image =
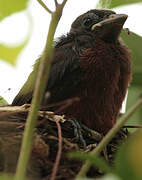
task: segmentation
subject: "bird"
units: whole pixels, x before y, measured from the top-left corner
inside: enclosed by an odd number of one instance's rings
[[[127,91],[128,85],[130,84],[132,75],[131,64],[131,53],[127,46],[122,41],[120,38],[120,34],[124,24],[128,16],[125,14],[116,14],[114,11],[105,9],[92,9],[77,17],[71,25],[70,31],[67,34],[60,37],[54,42],[54,52],[48,82],[45,93],[50,92],[50,96],[47,102],[43,100],[42,104],[51,104],[60,102],[70,98],[78,97],[79,101],[74,102],[69,106],[63,109],[59,114],[63,114],[68,118],[74,118],[88,127],[100,133],[105,134],[114,126],[119,115],[121,107]],[[35,80],[36,76],[35,75],[39,67],[40,57],[36,62],[33,69],[26,82],[13,100],[12,105],[16,106],[31,103],[34,89]]]

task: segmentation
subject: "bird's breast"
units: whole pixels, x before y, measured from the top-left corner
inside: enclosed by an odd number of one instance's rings
[[[100,41],[92,47],[84,50],[82,54],[80,55],[79,60],[80,66],[84,73],[83,74],[80,85],[80,90],[76,94],[81,100],[72,105],[66,112],[68,115],[76,118],[80,121],[87,125],[87,126],[100,132],[105,133],[113,126],[119,113],[122,103],[126,93],[127,88],[131,78],[131,65],[127,50],[125,47],[121,47],[114,45],[103,43]]]

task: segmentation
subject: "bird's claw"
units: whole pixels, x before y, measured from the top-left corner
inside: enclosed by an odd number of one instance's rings
[[[72,125],[74,129],[74,133],[75,137],[77,140],[81,145],[81,147],[82,145],[84,149],[86,146],[86,141],[84,139],[82,132],[83,129],[81,124],[75,119],[74,118],[70,118],[69,120],[68,118],[68,123],[69,121]]]

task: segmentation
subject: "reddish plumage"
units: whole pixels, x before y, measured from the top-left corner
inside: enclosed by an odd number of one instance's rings
[[[78,17],[72,25],[70,33],[66,36],[61,37],[55,46],[55,51],[53,60],[48,84],[46,90],[51,92],[51,96],[48,102],[50,104],[74,97],[79,97],[80,101],[74,103],[70,106],[62,111],[61,113],[65,114],[68,118],[75,118],[89,127],[98,131],[104,134],[113,126],[116,121],[118,115],[129,83],[131,79],[131,59],[130,54],[126,46],[123,45],[118,39],[120,32],[127,17],[126,15],[116,15],[113,11],[105,10],[92,10]],[[31,101],[34,86],[29,85],[32,79],[32,72],[27,82],[13,101],[13,105],[20,105]]]
[[[81,89],[84,89],[80,92],[77,92],[74,96],[80,97],[80,102],[77,102],[63,112],[68,115],[68,117],[76,117],[80,121],[87,125],[88,127],[96,130],[100,132],[106,133],[115,123],[125,96],[128,85],[131,79],[131,67],[130,54],[128,50],[125,46],[121,45],[108,44],[101,40],[97,40],[92,48],[86,49],[80,57],[80,63],[82,68],[86,73],[81,82]]]

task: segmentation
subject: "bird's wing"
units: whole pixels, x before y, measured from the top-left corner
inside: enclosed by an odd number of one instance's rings
[[[51,93],[51,97],[49,98],[49,102],[52,103],[61,101],[66,99],[69,98],[74,95],[76,91],[79,91],[80,87],[80,83],[82,76],[82,70],[80,66],[79,59],[78,55],[69,47],[70,48],[64,48],[61,52],[59,49],[54,58],[55,60],[53,63],[50,74],[49,79],[49,80],[46,91],[48,91]],[[63,51],[65,52],[63,54],[59,54]]]
[[[79,84],[81,77],[81,69],[79,63],[77,54],[76,54],[70,46],[68,47],[66,47],[62,46],[56,49],[55,50],[54,57],[53,59],[49,77],[48,84],[45,91],[49,91],[51,95],[49,101],[51,103],[60,101],[70,97],[77,88],[80,88]],[[34,83],[36,78],[36,73],[38,69],[39,65],[39,59],[34,66],[34,70],[33,71],[30,75],[28,79],[18,94],[15,98],[12,104],[13,105],[20,105],[31,102],[34,87]]]

